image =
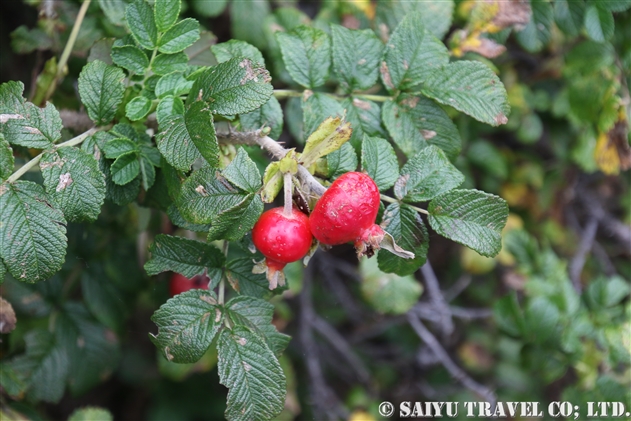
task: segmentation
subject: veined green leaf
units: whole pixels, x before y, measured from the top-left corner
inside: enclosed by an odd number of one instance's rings
[[[301,25],[288,32],[283,32],[279,31],[275,34],[281,50],[284,63],[293,80],[305,88],[312,89],[317,87],[323,85],[329,76],[329,70],[331,62],[331,45],[329,36],[324,31],[303,25]]]
[[[136,0],[127,7],[125,15],[126,17],[127,23],[135,40],[145,49],[152,50],[157,46],[158,32],[154,18],[153,10],[145,0]]]
[[[79,76],[78,85],[79,92],[82,102],[86,107],[89,117],[98,125],[104,125],[108,123],[113,119],[117,109],[123,99],[124,89],[123,81],[125,77],[122,70],[114,66],[110,66],[98,60],[96,60],[84,66]],[[143,2],[143,0],[138,0],[138,2]]]
[[[47,103],[46,108],[40,108],[31,103],[26,102],[24,105],[22,113],[12,114],[12,118],[7,121],[3,131],[6,139],[12,144],[41,149],[49,148],[61,136],[62,122],[59,113],[51,103]]]
[[[234,185],[248,192],[253,193],[258,192],[262,185],[261,180],[261,176],[257,167],[248,154],[243,148],[239,148],[235,157],[227,167],[222,172],[223,176]]]
[[[341,148],[332,152],[326,156],[328,176],[329,178],[334,179],[347,172],[352,171],[357,171],[358,163],[357,155],[354,149],[349,142],[343,144]]]
[[[211,46],[211,49],[216,58],[219,63],[225,62],[233,58],[237,58],[242,57],[250,59],[253,63],[257,63],[264,66],[266,64],[263,56],[259,49],[245,41],[233,39],[222,43],[216,44]]]
[[[386,133],[381,126],[381,109],[377,103],[355,97],[344,98],[341,105],[346,112],[345,118],[351,125],[353,131],[350,142],[357,151],[361,151],[361,143],[365,135],[380,137],[384,137]]]
[[[140,120],[149,114],[151,110],[152,106],[152,102],[147,98],[143,96],[137,96],[127,103],[125,109],[125,113],[128,118],[132,121],[136,121]]]
[[[167,118],[183,115],[185,110],[183,102],[179,97],[175,97],[170,95],[161,98],[161,99],[157,107],[156,112],[156,117],[159,125],[167,125]]]
[[[199,23],[196,19],[188,18],[179,22],[166,31],[159,39],[158,48],[161,53],[171,54],[180,52],[190,46],[200,38],[200,32]]]
[[[507,98],[507,94],[503,84],[490,68],[481,62],[469,61],[457,61],[435,71],[427,77],[421,90],[423,94],[443,104],[449,105],[466,114],[480,121],[495,126],[507,123],[510,110]]]
[[[382,80],[386,88],[391,91],[397,90],[409,90],[424,82],[434,73],[449,62],[449,52],[442,42],[425,29],[423,20],[419,12],[412,12],[403,19],[390,38],[385,48],[383,60],[380,71]]]
[[[394,186],[394,194],[400,200],[413,203],[431,200],[441,194],[457,187],[464,182],[465,177],[456,167],[451,164],[442,150],[432,145],[430,145],[411,157],[401,170],[401,174]]]
[[[174,72],[162,76],[158,81],[155,88],[155,94],[158,98],[162,98],[168,95],[171,95],[175,97],[188,93],[192,86],[193,82],[186,80],[182,72]]]
[[[130,152],[140,152],[139,148],[137,143],[127,138],[116,138],[108,140],[104,143],[103,143],[101,148],[100,148],[108,159],[115,159],[124,154]]]
[[[203,356],[222,326],[224,317],[223,310],[217,303],[217,298],[213,291],[194,289],[178,295],[170,299],[155,312],[151,319],[158,327],[158,335],[151,335],[151,339],[168,361],[179,363],[192,363],[197,361]]]
[[[339,25],[331,24],[333,69],[343,89],[347,92],[355,90],[365,90],[371,88],[377,81],[379,74],[379,64],[383,51],[384,45],[376,36],[372,30],[351,30]]]
[[[156,24],[157,30],[164,32],[171,28],[176,22],[178,18],[181,7],[181,0],[156,0],[154,6],[154,19]]]
[[[144,51],[137,47],[132,45],[127,45],[123,46],[113,46],[112,49],[111,56],[113,63],[130,71],[139,75],[144,75],[146,70],[149,66],[149,60]]]
[[[233,321],[237,325],[245,325],[259,331],[263,336],[271,349],[277,357],[283,352],[290,340],[289,336],[278,332],[276,328],[272,323],[274,311],[274,306],[270,303],[262,299],[242,295],[231,299],[226,305],[227,314]],[[247,321],[247,324],[242,322]]]
[[[379,0],[376,5],[375,28],[381,28],[384,26],[389,29],[389,33],[395,30],[400,21],[406,16],[414,12],[420,12],[423,22],[427,30],[434,34],[437,38],[442,39],[451,27],[454,8],[454,0],[431,0],[420,2],[416,2],[396,0]]]
[[[269,289],[269,283],[264,274],[254,273],[252,272],[254,265],[253,261],[251,257],[246,257],[233,260],[227,263],[226,274],[230,283],[236,291],[243,295],[251,296],[261,298],[267,298],[273,294]]]
[[[190,105],[193,101],[202,100],[209,103],[211,109],[214,114],[227,115],[243,114],[254,110],[267,102],[272,95],[273,89],[270,83],[271,78],[266,69],[246,58],[234,58],[225,62],[208,68],[199,75],[194,83],[187,101]]]
[[[217,166],[219,162],[219,148],[213,122],[213,118],[208,105],[202,102],[194,102],[186,112],[184,118],[187,133],[198,151],[210,166]]]
[[[164,75],[175,72],[183,72],[187,70],[188,56],[183,52],[180,52],[172,54],[158,54],[153,61],[151,67],[154,72],[158,75]]]
[[[185,219],[198,224],[212,223],[215,216],[239,204],[248,194],[241,191],[234,187],[220,174],[219,170],[209,167],[203,167],[192,174],[182,185],[181,191],[176,203],[182,215]]]
[[[241,239],[247,232],[251,231],[257,221],[262,213],[264,208],[260,195],[252,193],[246,196],[242,202],[230,208],[215,216],[209,231],[207,240],[212,241],[223,239],[234,241]]]
[[[501,231],[505,226],[508,215],[508,207],[505,201],[497,196],[476,190],[457,190],[444,193],[431,201],[428,208],[430,225],[436,232],[450,239],[468,247],[487,257],[492,257],[498,254],[501,249]]]
[[[382,138],[364,136],[362,144],[362,169],[368,173],[378,187],[380,191],[386,190],[393,186],[397,180],[399,173],[399,164],[394,150],[388,141]]]
[[[112,164],[110,168],[110,172],[113,182],[121,186],[122,186],[130,182],[136,178],[140,172],[140,164],[138,160],[138,152],[128,152],[119,156]]]
[[[383,216],[381,225],[385,231],[391,234],[396,244],[405,250],[414,253],[414,259],[407,259],[399,257],[384,249],[380,250],[377,256],[379,267],[382,271],[389,273],[393,272],[400,276],[404,276],[412,274],[421,266],[425,263],[429,244],[429,236],[426,228],[418,212],[405,204],[393,203],[387,206]]]
[[[303,96],[302,106],[303,114],[303,129],[302,133],[305,138],[309,136],[329,117],[342,117],[344,114],[344,110],[338,101],[323,93],[316,92],[304,98]]]
[[[261,49],[266,48],[265,35],[263,31],[262,19],[270,14],[270,6],[268,1],[250,0],[230,1],[230,16],[238,16],[238,19],[231,19],[231,31],[232,37],[246,41]]]
[[[13,151],[9,143],[5,139],[2,133],[0,131],[0,182],[5,180],[12,174],[14,167],[14,162]]]
[[[229,390],[225,415],[229,421],[261,421],[271,419],[280,413],[284,406],[286,390],[286,380],[283,371],[274,354],[263,339],[247,327],[236,326],[231,330],[225,330],[220,333],[218,344],[218,369],[221,384],[225,385]]]
[[[409,157],[413,156],[420,150],[431,144],[438,146],[446,153],[449,158],[454,159],[460,151],[461,147],[460,135],[457,128],[444,110],[432,100],[418,95],[401,94],[393,101],[385,102],[382,109],[382,116],[384,124],[398,147]]]
[[[63,147],[45,153],[40,163],[45,187],[48,193],[59,205],[68,221],[80,221],[85,220],[94,221],[98,216],[106,194],[105,176],[100,170],[97,162],[93,155],[88,154],[80,149],[71,147]]]
[[[0,185],[0,249],[0,255],[8,270],[15,279],[32,283],[47,279],[60,269],[64,261],[67,242],[65,226],[66,222],[61,211],[57,209],[45,193],[42,187],[32,182],[24,181],[18,181],[12,184],[4,184]]]
[[[169,271],[177,272],[188,278],[207,272],[211,280],[221,276],[223,266],[225,262],[225,258],[219,249],[210,244],[184,238],[160,234],[155,239],[149,249],[151,257],[144,267],[149,275],[155,275],[162,272]]]
[[[585,28],[588,36],[593,40],[599,42],[605,42],[613,37],[615,28],[615,22],[611,11],[598,7],[594,4],[590,4],[586,9],[584,17]]]

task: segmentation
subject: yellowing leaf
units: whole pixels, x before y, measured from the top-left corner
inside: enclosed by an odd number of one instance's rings
[[[344,143],[351,138],[352,130],[349,123],[343,121],[340,117],[333,118],[329,117],[323,121],[320,125],[308,138],[303,152],[301,156],[301,163],[308,168],[320,158],[340,148]]]
[[[620,158],[617,149],[613,143],[605,133],[601,133],[598,138],[594,153],[594,157],[598,166],[602,172],[608,175],[617,175],[620,171]]]
[[[356,410],[351,413],[351,414],[349,418],[349,421],[376,421],[376,419],[370,414],[369,413],[362,410]]]
[[[274,162],[269,164],[265,171],[263,179],[264,186],[261,195],[263,202],[268,203],[273,202],[275,198],[283,187],[283,175],[280,169],[280,162]]]
[[[462,267],[469,273],[477,275],[487,273],[493,270],[496,264],[495,258],[491,258],[483,256],[479,254],[473,250],[466,247],[462,247],[461,252],[460,259]]]

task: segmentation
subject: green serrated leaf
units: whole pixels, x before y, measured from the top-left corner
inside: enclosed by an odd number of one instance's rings
[[[171,204],[167,210],[167,214],[172,223],[177,226],[191,231],[198,232],[203,233],[201,232],[207,233],[210,228],[210,224],[206,224],[202,225],[198,224],[194,224],[185,220],[183,216],[180,213],[175,204]]]
[[[357,154],[349,142],[343,144],[341,148],[331,153],[326,156],[328,173],[328,178],[334,179],[347,172],[357,170],[358,163]]]
[[[284,406],[286,390],[286,380],[282,369],[275,356],[263,339],[246,327],[236,326],[231,330],[225,330],[220,334],[218,342],[218,367],[220,383],[226,386],[229,390],[225,415],[229,421],[260,421],[272,419],[282,411]]]
[[[365,135],[371,136],[384,137],[386,133],[381,126],[381,111],[379,105],[374,102],[354,97],[350,97],[343,100],[341,106],[346,110],[346,119],[351,125],[353,131],[350,142],[357,151],[361,151],[361,143]]]
[[[273,89],[270,83],[271,78],[267,70],[259,64],[253,63],[249,58],[233,58],[223,63],[210,67],[202,72],[197,78],[194,83],[187,101],[188,105],[199,99],[208,102],[213,113],[223,115],[231,115],[247,113],[256,109],[267,102],[272,95]]]
[[[230,208],[215,216],[209,231],[207,241],[213,241],[223,239],[231,241],[235,241],[241,239],[247,232],[251,231],[257,221],[265,208],[259,194],[250,194],[244,198],[242,202],[231,208]]]
[[[182,215],[191,222],[202,224],[211,223],[214,216],[239,204],[247,194],[234,187],[221,175],[217,169],[209,167],[203,167],[192,174],[182,185],[181,191],[176,203]]]
[[[409,90],[424,82],[434,73],[449,62],[449,52],[442,42],[425,29],[423,20],[419,12],[412,12],[403,19],[390,38],[385,48],[383,60],[380,71],[382,80],[386,88],[391,91],[396,90]]]
[[[187,70],[189,57],[183,52],[179,52],[172,54],[158,54],[153,61],[151,65],[152,70],[158,75],[164,75],[175,72],[183,72]]]
[[[6,394],[16,399],[26,390],[27,385],[24,380],[20,379],[19,375],[8,363],[0,364],[0,385],[4,389]]]
[[[538,343],[542,343],[555,334],[561,316],[557,306],[545,297],[540,296],[530,300],[524,312],[525,326],[531,337]]]
[[[426,79],[421,92],[425,95],[443,104],[451,106],[464,113],[480,121],[495,126],[507,123],[510,110],[504,85],[488,66],[480,62],[470,61],[457,61],[435,71]]]
[[[153,185],[155,181],[156,175],[155,168],[151,161],[145,156],[141,155],[138,161],[140,174],[142,179],[142,184],[145,191],[148,191]]]
[[[167,119],[171,117],[179,116],[183,115],[185,110],[183,101],[179,97],[169,96],[162,97],[156,109],[156,117],[159,125],[167,126]]]
[[[351,30],[339,25],[331,24],[333,70],[340,82],[341,87],[347,92],[355,90],[366,90],[372,87],[378,79],[380,59],[383,53],[384,46],[372,30]]]
[[[255,193],[259,191],[262,186],[261,177],[258,168],[243,148],[239,148],[235,157],[227,167],[222,172],[223,176],[234,185],[250,193]]]
[[[161,53],[170,54],[181,52],[200,38],[200,32],[199,23],[197,20],[190,18],[186,18],[173,26],[169,29],[160,37],[158,49]]]
[[[425,28],[441,40],[451,27],[454,4],[454,0],[432,0],[420,2],[415,2],[395,0],[381,0],[377,2],[375,21],[375,28],[381,28],[385,25],[390,33],[394,30],[402,19],[406,16],[415,11],[420,12]]]
[[[84,393],[108,378],[118,365],[120,358],[120,342],[116,334],[95,320],[83,304],[75,302],[67,302],[63,307],[63,311],[59,315],[56,325],[55,333],[60,344],[67,353],[70,362],[68,382],[71,393],[76,394]]]
[[[290,340],[289,336],[278,332],[276,328],[272,323],[272,319],[274,314],[274,306],[270,303],[262,299],[246,296],[239,296],[230,300],[226,305],[227,314],[233,321],[237,325],[243,325],[244,319],[263,335],[270,349],[278,356],[284,351]]]
[[[562,31],[571,36],[577,36],[580,32],[583,26],[585,7],[585,3],[565,0],[556,0],[554,3],[554,17],[557,25]]]
[[[188,278],[207,272],[211,280],[221,276],[223,266],[225,262],[225,258],[221,251],[214,246],[210,244],[184,238],[160,234],[155,239],[149,249],[151,257],[144,267],[149,275],[155,275],[162,272],[171,271],[179,273]]]
[[[45,193],[42,187],[34,183],[26,181],[18,181],[12,184],[0,184],[0,221],[4,221],[0,226],[0,255],[10,273],[15,279],[32,283],[47,279],[60,269],[64,261],[67,242],[65,226],[66,222],[61,211],[57,209]]]
[[[181,7],[181,0],[156,0],[154,6],[154,18],[156,25],[158,31],[164,32],[171,28],[177,22]]]
[[[493,307],[494,319],[501,329],[513,336],[518,337],[525,334],[526,328],[523,314],[519,305],[515,290],[512,293],[501,298],[494,303]]]
[[[69,370],[69,362],[67,354],[56,342],[55,337],[45,329],[31,329],[24,337],[26,345],[26,354],[19,356],[11,361],[11,367],[18,375],[21,380],[28,384],[28,395],[34,399],[54,403],[58,402],[64,394],[65,385]]]
[[[344,143],[350,139],[352,131],[348,122],[344,122],[340,117],[332,118],[328,117],[318,127],[308,138],[300,158],[301,162],[307,169],[320,158],[340,148]]]
[[[169,95],[177,97],[184,94],[188,93],[192,86],[193,82],[187,80],[181,72],[176,72],[168,74],[161,77],[158,81],[155,88],[155,94],[159,99]]]
[[[152,102],[147,98],[143,96],[139,96],[134,98],[126,104],[125,111],[126,116],[132,121],[137,121],[143,118],[148,115],[151,110],[152,106]]]
[[[439,234],[470,248],[487,257],[492,257],[498,254],[501,249],[501,231],[505,226],[508,215],[508,207],[505,201],[497,196],[476,190],[464,190],[452,190],[437,197],[431,201],[428,208],[430,225]]]
[[[463,183],[465,178],[463,174],[454,166],[450,162],[442,150],[434,146],[430,145],[412,157],[404,166],[401,170],[401,174],[394,186],[394,194],[400,200],[412,203],[427,201],[433,199],[441,194],[457,187]]]
[[[114,203],[120,206],[124,206],[130,203],[136,199],[140,191],[140,186],[141,182],[140,177],[135,178],[129,183],[123,186],[116,184],[112,179],[110,172],[111,165],[105,161],[103,161],[102,170],[106,176],[106,199],[110,200]]]
[[[135,40],[145,49],[152,50],[157,46],[158,32],[154,18],[153,10],[145,0],[137,0],[128,6],[125,13],[127,24]]]
[[[24,113],[26,101],[23,97],[24,85],[22,82],[11,81],[0,84],[0,114],[12,114],[16,113],[20,114]]]
[[[283,125],[283,113],[280,104],[276,98],[272,96],[268,101],[259,108],[248,113],[242,114],[238,117],[244,130],[258,130],[264,127],[269,127],[271,130],[268,136],[274,139],[278,139],[282,133]]]
[[[126,152],[128,153],[121,154],[112,164],[110,168],[110,172],[112,180],[116,185],[122,186],[127,184],[136,178],[140,172],[140,164],[138,160],[138,152]]]
[[[213,291],[195,289],[184,292],[170,299],[155,312],[151,319],[158,327],[158,335],[151,335],[151,339],[168,361],[179,363],[192,363],[197,361],[203,356],[222,326],[224,315],[221,307],[217,305],[217,298]]]
[[[532,13],[529,23],[520,31],[516,32],[517,39],[524,48],[531,52],[537,52],[542,50],[549,42],[551,38],[551,29],[554,19],[554,11],[550,2],[538,0],[534,0],[530,2]]]
[[[47,103],[45,108],[40,108],[31,103],[26,102],[23,106],[21,110],[17,110],[10,114],[11,118],[7,122],[3,131],[6,139],[9,143],[33,148],[44,149],[49,147],[61,136],[62,122],[59,113],[51,103]]]
[[[374,180],[380,191],[386,190],[393,186],[397,180],[399,175],[399,164],[394,150],[388,141],[382,138],[364,136],[362,144],[362,168]]]
[[[122,101],[125,88],[123,82],[125,77],[123,71],[116,67],[108,65],[98,60],[96,60],[83,67],[78,80],[78,88],[82,103],[85,105],[89,116],[97,125],[104,125],[110,122],[114,117],[116,110]]]
[[[86,306],[99,322],[111,329],[118,331],[123,327],[125,317],[129,313],[126,302],[120,290],[112,283],[107,281],[106,277],[103,271],[96,272],[91,265],[91,270],[85,271],[81,274],[81,290],[84,300]]]
[[[44,30],[37,28],[33,28],[29,29],[26,25],[19,25],[11,34],[11,46],[14,52],[20,54],[26,54],[31,53],[36,50],[45,51],[51,49],[53,44],[53,39]]]
[[[454,159],[459,154],[461,147],[460,135],[457,128],[444,110],[433,101],[425,97],[408,94],[400,94],[395,101],[388,101],[384,103],[382,110],[382,116],[384,124],[398,147],[409,157],[413,156],[420,150],[431,144],[438,146],[444,151],[450,159]]]
[[[329,70],[331,62],[331,43],[328,34],[321,30],[303,25],[301,25],[288,32],[277,31],[275,35],[280,47],[284,63],[293,80],[305,88],[312,89],[323,85],[329,77]]]
[[[48,151],[44,154],[40,163],[46,191],[59,206],[68,221],[94,221],[98,216],[106,194],[105,175],[100,171],[98,163],[93,156],[77,148],[68,147]]]
[[[202,157],[195,145],[188,130],[185,117],[181,115],[166,116],[160,124],[160,130],[156,138],[156,143],[158,148],[168,163],[177,169],[184,171],[189,171],[193,162],[197,159]]]
[[[227,263],[226,274],[231,284],[240,294],[254,297],[263,298],[269,297],[272,293],[269,289],[269,282],[264,274],[254,273],[252,272],[254,265],[253,261],[251,257],[246,257],[233,260]]]
[[[121,26],[125,24],[125,13],[128,2],[125,0],[101,0],[97,2],[97,3],[105,15],[113,25]]]
[[[392,273],[402,276],[409,275],[413,273],[421,266],[425,263],[429,244],[429,236],[426,228],[418,212],[405,204],[393,203],[386,208],[383,216],[381,225],[385,231],[391,234],[396,244],[405,250],[414,253],[414,259],[406,259],[395,255],[386,250],[380,250],[378,256],[378,261],[379,267],[383,272]]]
[[[611,11],[598,7],[595,5],[589,5],[585,12],[584,19],[585,27],[588,37],[593,40],[599,42],[604,42],[612,38],[614,34],[615,26],[614,19]]]
[[[211,50],[219,63],[225,62],[233,58],[243,57],[248,58],[253,62],[265,66],[265,61],[263,56],[259,49],[245,41],[233,39],[223,43],[216,44],[211,46]]]
[[[140,152],[138,145],[133,141],[127,138],[115,138],[106,141],[102,145],[101,149],[105,155],[109,159],[115,159],[122,155],[126,153],[133,152]]]
[[[85,408],[78,409],[73,412],[67,421],[113,421],[113,417],[111,413],[105,409],[96,407],[83,407]]]
[[[207,104],[203,102],[194,102],[186,112],[184,117],[184,121],[186,128],[186,132],[201,155],[210,166],[217,166],[219,162],[219,148],[212,115]]]
[[[117,65],[139,75],[144,75],[146,70],[149,66],[149,60],[145,52],[136,46],[128,45],[124,46],[112,46],[111,57],[112,61]]]
[[[0,182],[6,180],[12,174],[14,167],[14,160],[13,151],[9,143],[5,139],[2,133],[0,133]]]
[[[338,101],[323,93],[316,92],[303,99],[302,105],[303,115],[303,135],[305,138],[309,136],[329,117],[342,117],[344,114],[344,110]]]
[[[378,266],[377,259],[372,258],[370,259],[365,258],[360,261],[360,273],[362,277],[361,290],[363,296],[378,312],[386,314],[404,314],[410,310],[417,302],[422,292],[422,286],[412,275],[402,276],[392,273],[383,273]],[[385,252],[381,249],[378,253],[378,258]]]

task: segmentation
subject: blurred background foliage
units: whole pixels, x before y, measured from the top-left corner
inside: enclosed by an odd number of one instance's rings
[[[206,65],[216,62],[208,46],[236,38],[260,48],[277,89],[295,88],[283,65],[274,32],[306,23],[329,32],[329,22],[357,29],[372,29],[383,41],[411,7],[427,11],[429,29],[447,43],[454,58],[481,60],[492,66],[507,87],[512,111],[507,124],[496,129],[452,112],[464,144],[455,164],[467,177],[464,187],[481,189],[505,197],[511,210],[501,254],[492,260],[431,233],[430,266],[406,278],[378,272],[374,259],[358,263],[350,246],[318,254],[307,270],[295,264],[288,267],[289,290],[272,300],[276,307],[275,325],[294,338],[281,360],[288,379],[287,407],[278,419],[378,419],[377,405],[382,401],[479,401],[476,391],[494,390],[499,401],[569,401],[586,409],[586,401],[623,401],[631,409],[631,300],[631,212],[629,126],[631,118],[631,1],[532,0],[528,2],[462,1],[349,1],[187,0],[181,14],[197,18],[206,30],[194,59]],[[1,408],[3,419],[66,420],[75,409],[86,405],[107,408],[117,420],[222,420],[227,391],[217,382],[216,357],[211,351],[195,365],[167,363],[147,338],[155,328],[148,318],[168,297],[168,274],[149,278],[141,268],[151,239],[158,233],[174,230],[159,208],[160,192],[150,190],[134,203],[121,207],[107,201],[96,224],[68,224],[69,248],[64,269],[52,279],[33,286],[7,279],[0,288],[17,313],[17,328],[0,342]],[[77,110],[76,77],[90,55],[96,57],[108,38],[123,36],[124,0],[99,0],[90,5],[61,86],[53,87],[59,58],[79,10],[80,2],[42,0],[0,1],[0,81],[23,80],[29,100],[41,106],[49,98],[60,109]],[[68,388],[51,378],[23,394],[18,377],[1,363],[29,351],[17,361],[26,366],[37,361],[36,345],[46,344],[47,327],[59,323],[70,346],[77,343],[75,361],[54,366],[68,375]],[[286,125],[280,140],[291,146],[301,138],[302,117],[299,98],[282,100]],[[481,389],[463,387],[446,367],[443,350]],[[30,150],[17,150],[23,160],[29,157]],[[440,349],[426,339],[429,331]]]

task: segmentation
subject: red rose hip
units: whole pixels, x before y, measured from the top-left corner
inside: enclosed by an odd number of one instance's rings
[[[368,175],[358,172],[349,172],[336,179],[319,200],[310,216],[310,225],[313,236],[323,244],[336,245],[359,240],[367,240],[369,235],[384,235],[380,227],[374,226],[380,203],[380,193],[375,183]]]
[[[282,206],[268,210],[262,214],[252,230],[252,239],[255,246],[266,258],[268,280],[270,280],[270,289],[274,289],[279,282],[283,286],[282,270],[286,264],[301,259],[308,253],[312,243],[312,237],[309,225],[309,217],[294,208],[290,216],[285,215]]]

